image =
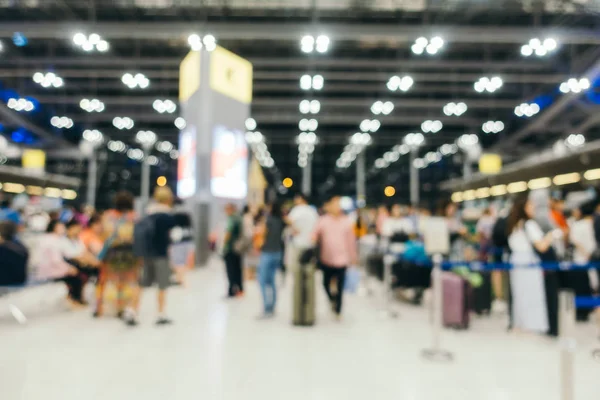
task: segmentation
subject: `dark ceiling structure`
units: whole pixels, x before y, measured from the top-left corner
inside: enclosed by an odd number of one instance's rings
[[[191,33],[214,35],[218,44],[250,60],[255,68],[252,114],[265,138],[276,167],[266,171],[269,180],[277,184],[287,175],[299,184],[302,175],[296,142],[300,119],[308,117],[298,111],[302,99],[319,100],[321,107],[316,115],[318,143],[313,156],[313,192],[324,195],[327,190],[352,195],[355,191],[355,167],[338,168],[336,162],[364,119],[377,119],[380,124],[366,150],[368,202],[383,201],[383,187],[389,184],[397,187],[395,201],[408,201],[409,156],[375,167],[376,161],[411,133],[421,133],[423,121],[441,121],[442,127],[437,133],[423,133],[426,143],[418,150],[421,158],[447,144],[454,144],[462,134],[476,134],[484,150],[501,153],[505,164],[547,147],[573,133],[584,134],[589,141],[599,135],[597,111],[599,102],[600,32],[598,28],[600,1],[474,0],[91,0],[0,0],[0,89],[4,95],[0,102],[0,120],[4,136],[23,145],[51,148],[76,148],[84,130],[98,130],[108,138],[135,149],[138,130],[153,130],[160,140],[177,144],[179,130],[174,123],[178,113],[158,112],[152,107],[155,99],[177,101],[179,63],[190,50],[187,39]],[[99,200],[124,187],[139,193],[139,163],[127,157],[127,153],[105,149],[101,158]],[[463,165],[460,151],[429,163],[421,169],[421,199],[431,203],[439,197],[439,182],[461,176]],[[84,159],[56,158],[47,167],[55,171],[85,177]],[[304,35],[328,35],[331,44],[327,53],[303,53],[300,44]],[[165,174],[174,182],[177,165],[171,154],[155,151],[154,177]],[[110,46],[104,51],[85,51],[72,40],[78,32],[98,35]],[[8,98],[15,96],[35,99],[36,111],[20,112],[8,107]],[[299,83],[303,74],[321,74],[325,81],[322,90],[302,90]],[[53,73],[64,81],[63,86],[46,88],[33,81],[35,73]],[[414,84],[406,91],[390,91],[386,85],[392,76],[410,76]],[[125,73],[142,74],[150,81],[147,88],[130,88],[121,81]],[[440,37],[444,43],[438,51],[413,51],[418,40]],[[570,79],[588,79],[590,88],[564,93],[558,88]],[[476,81],[498,77],[503,84],[493,92],[476,90]],[[530,117],[515,115],[515,108],[523,103],[539,105],[539,113]],[[82,99],[99,99],[104,105],[102,112],[88,112],[81,108]],[[537,38],[542,45],[551,39],[555,45],[529,54],[521,48]],[[394,103],[389,115],[374,115],[371,109],[375,101]],[[463,102],[469,108],[460,115],[446,115],[444,107],[451,103]],[[73,128],[56,128],[50,123],[52,116],[66,116],[73,121]],[[114,117],[130,117],[134,122],[133,129],[117,129],[113,123]],[[486,134],[481,128],[488,121],[502,121],[502,129]]]

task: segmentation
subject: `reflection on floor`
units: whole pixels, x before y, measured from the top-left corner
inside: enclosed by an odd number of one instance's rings
[[[141,326],[131,329],[111,317],[93,321],[89,312],[62,312],[47,304],[42,311],[32,314],[28,325],[18,326],[5,311],[6,300],[0,298],[0,398],[8,400],[104,400],[108,399],[173,400],[259,400],[281,399],[290,400],[355,400],[392,398],[406,400],[530,400],[534,399],[559,400],[558,345],[545,339],[513,336],[506,333],[504,321],[498,317],[475,320],[467,332],[444,331],[443,345],[453,352],[456,359],[452,364],[436,364],[420,359],[420,350],[430,344],[428,313],[422,308],[399,305],[400,318],[393,321],[377,312],[380,303],[374,298],[348,296],[344,319],[341,323],[334,321],[328,313],[321,294],[318,325],[312,328],[296,328],[290,325],[290,280],[281,291],[277,318],[266,321],[255,320],[260,308],[259,292],[255,283],[250,283],[244,299],[223,300],[224,280],[222,267],[215,263],[211,267],[192,273],[190,289],[173,289],[170,294],[170,313],[176,324],[168,327],[154,327],[154,291],[145,293]],[[593,326],[577,327],[581,342],[576,354],[576,400],[598,398],[600,365],[591,358],[590,351],[596,345]],[[23,302],[38,293],[20,294]]]

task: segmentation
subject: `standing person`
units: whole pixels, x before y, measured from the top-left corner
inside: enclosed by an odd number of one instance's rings
[[[302,252],[312,246],[312,239],[319,216],[317,210],[309,204],[307,196],[299,192],[294,198],[294,205],[287,217],[287,221],[291,229],[292,239],[292,246],[290,249],[290,257],[292,265],[296,265]]]
[[[175,278],[178,284],[187,287],[186,275],[186,271],[194,268],[195,262],[195,247],[193,237],[192,221],[189,213],[183,207],[180,200],[178,202],[179,208],[174,212],[175,225],[170,234],[171,244],[169,251],[170,262],[175,274]]]
[[[320,251],[320,261],[323,272],[323,283],[337,321],[341,319],[342,304],[346,271],[348,267],[357,263],[358,259],[356,238],[351,220],[344,214],[340,205],[340,196],[335,196],[328,203],[328,213],[319,219],[314,235],[313,243],[319,243]]]
[[[545,235],[538,223],[534,220],[535,210],[533,203],[526,197],[522,197],[515,202],[507,221],[507,232],[509,236],[508,241],[511,252],[510,259],[513,268],[510,272],[512,303],[512,327],[517,330],[539,333],[551,332],[552,328],[548,308],[544,274],[542,269],[533,265],[541,263],[540,254],[546,253],[551,249],[553,238],[553,232]]]
[[[236,243],[242,236],[243,232],[242,219],[237,213],[237,209],[234,203],[230,203],[225,206],[225,213],[227,216],[227,223],[225,231],[223,246],[223,256],[226,268],[228,283],[228,290],[227,297],[232,298],[238,296],[243,296],[242,256],[236,247]]]
[[[376,233],[378,237],[381,237],[383,229],[385,222],[389,216],[389,214],[388,207],[384,205],[380,205],[377,212],[376,225]]]
[[[283,248],[283,230],[285,226],[282,214],[281,205],[276,202],[271,205],[269,213],[264,224],[265,236],[263,247],[262,245],[258,271],[259,281],[262,293],[264,308],[262,318],[269,318],[274,315],[276,302],[276,286],[275,281],[276,273],[282,264]]]
[[[137,285],[139,270],[139,262],[132,257],[113,257],[115,247],[120,247],[124,243],[133,241],[133,227],[136,217],[134,210],[134,197],[129,191],[121,191],[114,197],[114,208],[106,211],[101,218],[101,226],[94,229],[102,233],[102,248],[96,257],[102,262],[96,290],[96,307],[93,316],[98,317],[102,316],[104,311],[103,305],[104,295],[104,290],[108,281],[115,281],[117,294],[117,316],[122,319],[126,305],[124,293],[126,285]],[[109,252],[112,257],[107,257]]]
[[[166,290],[170,286],[171,270],[168,257],[169,248],[171,241],[171,231],[176,225],[176,221],[172,211],[174,197],[170,187],[157,187],[154,192],[154,203],[148,206],[146,221],[143,228],[146,242],[146,254],[143,259],[143,268],[139,286],[133,292],[132,307],[126,314],[126,324],[132,326],[137,325],[142,288],[147,288],[156,283],[158,287],[158,316],[156,322],[157,326],[171,324],[172,320],[165,315],[166,301]],[[140,229],[137,224],[135,229]]]

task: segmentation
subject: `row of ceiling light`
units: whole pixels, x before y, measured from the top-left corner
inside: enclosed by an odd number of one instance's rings
[[[62,189],[51,187],[44,188],[39,186],[30,185],[26,186],[20,183],[6,182],[4,183],[0,183],[0,190],[1,190],[7,193],[16,194],[26,193],[32,196],[43,196],[53,198],[61,198],[65,200],[73,200],[77,198],[77,192],[70,189]]]
[[[261,166],[265,168],[273,168],[275,164],[266,144],[265,139],[261,132],[257,131],[257,124],[256,120],[252,118],[248,118],[245,122],[245,126],[247,130],[245,137],[246,141],[250,146],[256,158]]]
[[[557,175],[552,178],[548,177],[535,178],[528,181],[519,181],[506,184],[497,185],[490,187],[485,187],[458,192],[453,193],[451,197],[453,202],[458,203],[465,201],[471,201],[473,200],[519,193],[529,190],[536,190],[548,188],[553,185],[560,186],[577,183],[584,179],[588,181],[600,180],[600,169],[592,169],[586,171],[582,174],[575,172]]]

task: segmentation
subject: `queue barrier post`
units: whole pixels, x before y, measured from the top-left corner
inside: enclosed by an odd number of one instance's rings
[[[576,341],[573,334],[576,322],[576,311],[575,296],[573,291],[561,291],[559,294],[559,332],[560,354],[560,386],[561,400],[574,400],[574,357],[576,346]]]
[[[442,262],[443,258],[441,254],[436,254],[431,258],[433,259],[432,282],[432,336],[432,347],[427,349],[422,350],[422,356],[427,359],[433,361],[451,362],[454,358],[453,354],[441,347],[442,313],[443,300],[442,283]]]
[[[384,314],[394,319],[399,317],[398,312],[393,309],[392,304],[393,300],[392,273],[392,267],[397,257],[391,254],[386,254],[383,259],[384,267],[384,274],[383,291],[382,295],[383,305],[382,310]]]

